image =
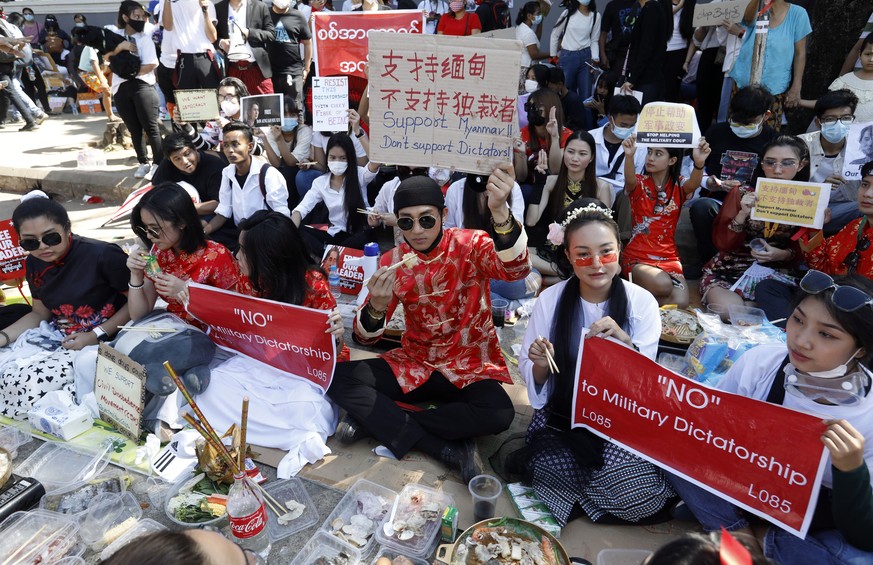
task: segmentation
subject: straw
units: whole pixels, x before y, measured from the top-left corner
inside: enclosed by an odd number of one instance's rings
[[[41,532],[47,528],[47,525],[43,525],[12,554],[1,564],[6,565],[11,562],[13,558],[25,549],[29,543],[38,536]],[[28,557],[33,551],[39,547],[39,544],[29,549],[31,550],[24,553],[17,559],[16,563],[20,563],[24,559]]]
[[[242,472],[245,468],[246,435],[247,431],[247,423],[249,407],[249,397],[243,397],[242,406],[241,425],[238,461],[239,468]]]

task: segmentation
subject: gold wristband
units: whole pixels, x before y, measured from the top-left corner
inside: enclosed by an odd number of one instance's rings
[[[387,314],[387,308],[383,310],[378,310],[374,307],[373,307],[371,303],[368,303],[368,312],[370,316],[373,320],[380,320],[384,318]]]

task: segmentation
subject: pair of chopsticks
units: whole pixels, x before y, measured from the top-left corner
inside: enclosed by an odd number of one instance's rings
[[[374,210],[370,210],[358,208],[356,211],[363,214],[380,216],[382,214],[379,212]]]
[[[549,353],[548,348],[544,348],[546,358],[549,365],[551,371],[556,374],[559,374],[560,372],[556,363],[550,352]],[[539,338],[545,340],[546,338],[542,336]]]
[[[213,428],[209,423],[181,380],[176,373],[169,361],[165,361],[163,365],[181,393],[199,419],[199,422],[188,413],[184,414],[183,418],[197,431],[224,460],[235,475],[245,471],[246,436],[249,398],[243,397],[240,443],[238,461],[234,460],[229,451]],[[283,505],[276,500],[259,484],[247,478],[246,483],[252,485],[260,491],[271,510],[279,516],[284,515]]]
[[[36,544],[28,549],[27,546],[41,533],[49,526],[43,525],[14,552],[5,560],[3,561],[2,565],[7,565],[11,563],[14,565],[18,565],[24,563],[35,555],[41,547],[41,544]],[[13,563],[13,557],[16,559]]]

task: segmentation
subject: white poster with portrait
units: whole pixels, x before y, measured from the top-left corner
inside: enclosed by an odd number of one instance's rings
[[[847,180],[859,180],[861,177],[860,172],[863,165],[873,160],[873,122],[857,123],[851,125],[847,136],[843,172],[843,177]]]

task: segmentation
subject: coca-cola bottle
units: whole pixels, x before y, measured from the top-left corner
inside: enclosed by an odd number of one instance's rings
[[[271,545],[267,529],[267,515],[265,501],[259,490],[244,473],[234,475],[234,483],[229,490],[226,506],[232,535],[235,542],[245,549],[250,550],[265,560],[270,551]]]

